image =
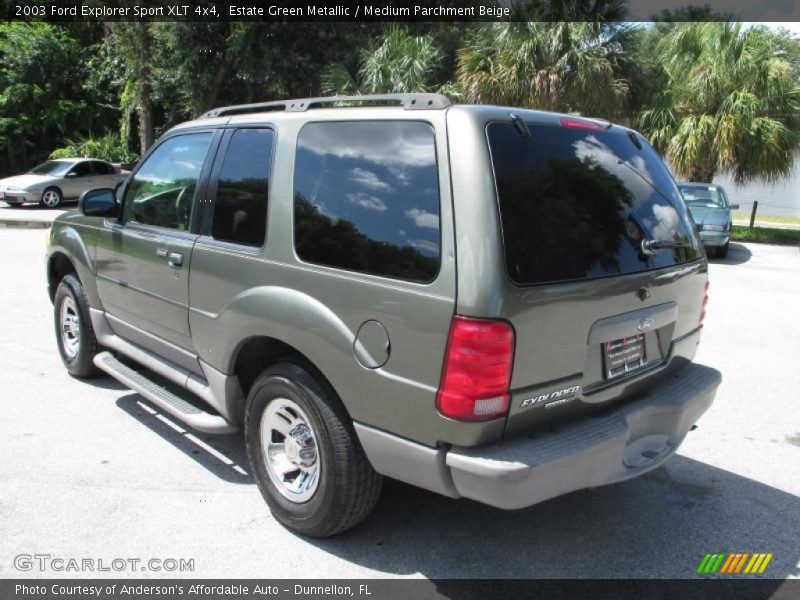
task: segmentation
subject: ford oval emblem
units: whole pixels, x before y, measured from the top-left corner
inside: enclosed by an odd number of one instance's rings
[[[637,329],[641,331],[645,331],[651,329],[655,324],[653,319],[649,317],[644,317],[637,322]]]

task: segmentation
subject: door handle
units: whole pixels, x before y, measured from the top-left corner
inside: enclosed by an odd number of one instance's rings
[[[168,254],[167,250],[163,248],[160,248],[156,250],[156,254],[157,256],[162,258],[166,258]]]
[[[183,263],[183,254],[176,252],[170,252],[168,255],[168,264],[172,267],[180,267]]]

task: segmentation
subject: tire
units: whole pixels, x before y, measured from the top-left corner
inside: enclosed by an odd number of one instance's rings
[[[89,314],[89,307],[84,290],[78,278],[73,274],[68,274],[59,283],[54,298],[54,322],[58,349],[65,367],[70,374],[79,378],[89,378],[101,374],[93,362],[94,357],[101,349],[96,339]]]
[[[247,450],[252,470],[259,488],[274,517],[288,528],[308,536],[322,538],[338,534],[362,521],[373,509],[380,495],[382,477],[373,470],[357,438],[352,423],[336,393],[324,379],[299,364],[287,361],[277,363],[263,371],[253,384],[248,395],[245,414],[244,429]],[[270,440],[273,452],[266,451],[263,440]],[[277,422],[286,434],[272,428]]]
[[[727,258],[729,250],[729,246],[730,242],[728,240],[724,246],[720,247],[716,250],[716,253],[717,257],[722,258]]]
[[[63,193],[57,188],[51,187],[44,190],[40,201],[40,205],[46,208],[58,208],[63,202]]]
[[[717,248],[713,246],[707,246],[706,249],[707,258],[715,258],[717,255]]]

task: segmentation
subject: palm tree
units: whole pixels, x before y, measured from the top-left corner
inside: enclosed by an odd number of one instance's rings
[[[596,22],[509,22],[485,24],[475,30],[459,54],[457,77],[463,95],[469,102],[501,104],[573,112],[590,115],[612,117],[621,112],[628,94],[628,85],[620,72],[630,28],[617,24]]]
[[[639,118],[638,126],[667,158],[678,177],[710,183],[717,172],[730,172],[738,184],[757,179],[774,181],[789,174],[800,144],[800,94],[797,44],[785,34],[772,32],[763,27],[746,28],[732,21],[673,25],[654,29],[649,35],[659,36],[650,58],[655,92],[651,94]]]
[[[350,74],[344,65],[334,64],[325,69],[322,76],[322,90],[324,94],[353,95],[387,93],[409,93],[437,91],[451,96],[455,96],[455,88],[453,84],[436,85],[434,79],[443,59],[443,54],[432,35],[415,36],[403,27],[391,26],[377,44],[367,48],[361,56],[357,82]]]

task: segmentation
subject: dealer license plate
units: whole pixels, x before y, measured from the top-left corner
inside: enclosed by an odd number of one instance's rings
[[[646,363],[644,336],[640,334],[604,343],[604,373],[606,379],[613,379],[619,377],[643,367]]]

